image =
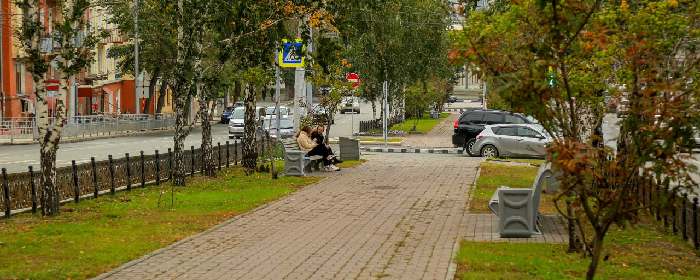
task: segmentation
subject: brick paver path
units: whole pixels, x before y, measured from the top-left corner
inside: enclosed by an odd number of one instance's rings
[[[429,132],[423,135],[410,135],[403,138],[402,146],[411,147],[423,147],[446,148],[452,148],[452,135],[454,132],[454,123],[461,114],[458,112],[452,112],[448,117],[444,119]]]
[[[116,270],[108,279],[376,279],[443,279],[447,277],[454,246],[466,233],[468,193],[475,179],[477,166],[482,159],[444,155],[421,155],[381,154],[370,156],[371,160],[356,168],[324,174],[327,178],[205,234]]]

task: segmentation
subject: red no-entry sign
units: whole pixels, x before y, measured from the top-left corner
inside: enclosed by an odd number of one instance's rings
[[[353,87],[357,87],[359,84],[360,80],[358,75],[354,73],[350,73],[347,77],[346,80],[347,82],[351,82]]]

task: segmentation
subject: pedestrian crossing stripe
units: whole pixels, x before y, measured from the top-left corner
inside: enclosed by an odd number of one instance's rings
[[[302,39],[296,39],[292,42],[282,39],[283,47],[279,54],[279,67],[303,67],[305,60],[305,46]]]

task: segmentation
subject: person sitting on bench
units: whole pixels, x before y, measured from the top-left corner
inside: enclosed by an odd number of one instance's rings
[[[308,137],[311,133],[311,128],[308,126],[303,126],[299,132],[297,132],[295,136],[300,149],[301,150],[309,155],[309,156],[318,155],[322,156],[325,171],[336,171],[341,169],[338,168],[330,162],[330,158],[328,154],[328,150],[326,149],[325,145],[320,145],[314,141],[313,141]]]
[[[316,129],[312,133],[310,138],[314,141],[319,144],[324,143],[324,136],[323,134],[325,129],[323,125],[318,125]],[[327,147],[328,153],[332,158],[331,160],[334,165],[343,162],[337,155],[335,155],[330,146],[326,144],[326,149]]]

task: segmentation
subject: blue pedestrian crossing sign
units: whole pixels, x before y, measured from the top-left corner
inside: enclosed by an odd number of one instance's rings
[[[305,46],[301,39],[295,39],[294,42],[290,42],[287,40],[283,40],[283,49],[279,53],[279,67],[303,67],[305,59]]]

